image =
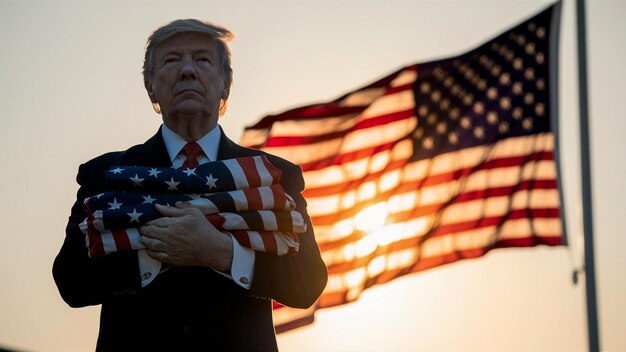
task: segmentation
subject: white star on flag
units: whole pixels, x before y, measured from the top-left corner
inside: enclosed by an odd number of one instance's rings
[[[108,203],[110,207],[109,209],[111,210],[114,209],[120,209],[120,207],[124,204],[122,203],[118,203],[115,197],[113,203]]]
[[[149,195],[147,196],[141,196],[144,198],[144,202],[141,204],[151,204],[155,201],[157,200],[153,198]]]
[[[158,174],[162,172],[163,171],[159,171],[155,168],[151,168],[149,171],[149,176],[153,176],[157,178],[158,178]]]
[[[109,172],[112,172],[114,174],[119,174],[123,171],[125,170],[119,167],[117,167],[117,168],[109,170]]]
[[[134,177],[130,177],[130,181],[131,179],[134,183],[134,186],[141,186],[141,182],[145,179],[141,178],[139,178],[137,174],[136,173]]]
[[[217,188],[216,183],[218,179],[219,178],[213,178],[212,174],[209,174],[209,176],[205,178],[207,179],[206,185],[209,186],[209,189],[216,188]]]
[[[195,175],[195,172],[196,168],[191,169],[189,168],[185,170],[182,171],[188,176],[189,176],[193,174]]]
[[[144,213],[138,213],[134,207],[132,213],[127,213],[128,217],[129,215],[131,219],[130,222],[135,222],[139,223],[139,217]]]
[[[173,179],[173,177],[171,177],[170,181],[164,181],[168,186],[168,190],[177,190],[177,185],[181,183],[179,182],[175,182]]]

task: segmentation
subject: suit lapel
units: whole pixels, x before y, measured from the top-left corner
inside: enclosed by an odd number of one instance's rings
[[[220,135],[221,133],[219,148],[217,158],[218,160],[222,160],[236,158],[242,156],[241,151],[242,147],[238,145],[228,138],[225,134],[220,126],[218,125],[220,129]]]
[[[146,166],[165,167],[169,167],[172,165],[164,142],[161,133],[160,128],[156,134],[143,144],[130,149],[125,153],[122,159],[123,164],[127,165]]]

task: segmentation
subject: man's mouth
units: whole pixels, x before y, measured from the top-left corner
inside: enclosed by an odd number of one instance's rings
[[[177,95],[185,93],[191,93],[202,94],[200,90],[194,87],[184,87],[180,88],[175,91],[175,95]]]

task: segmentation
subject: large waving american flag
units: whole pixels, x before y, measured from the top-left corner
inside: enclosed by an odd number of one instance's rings
[[[407,66],[375,82],[332,101],[298,108],[264,118],[244,131],[242,143],[288,159],[302,166],[307,186],[304,192],[322,255],[329,269],[329,282],[316,307],[307,311],[297,311],[275,306],[275,319],[278,332],[294,326],[294,321],[309,322],[315,309],[343,304],[357,299],[366,288],[389,281],[400,276],[464,259],[480,257],[494,248],[564,244],[555,158],[557,46],[559,9],[557,4],[473,50],[453,58]]]

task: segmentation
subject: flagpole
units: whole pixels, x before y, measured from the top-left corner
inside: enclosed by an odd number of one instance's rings
[[[591,171],[589,127],[588,116],[588,106],[586,44],[585,0],[577,0],[577,33],[578,43],[577,47],[578,53],[579,99],[580,127],[582,183],[583,214],[585,275],[586,281],[586,293],[589,351],[600,351],[598,327],[595,276],[593,237]]]

